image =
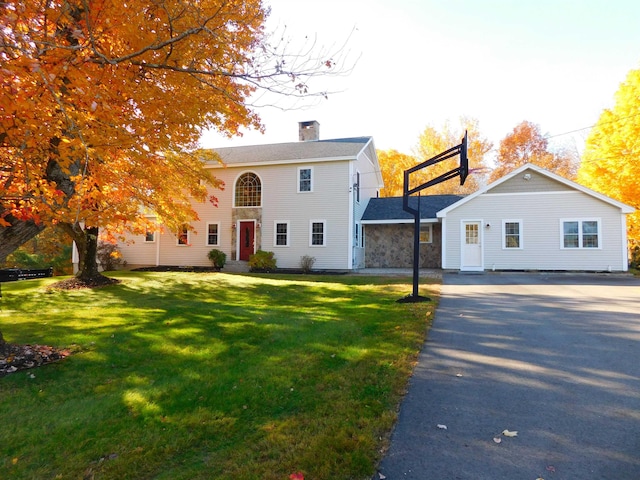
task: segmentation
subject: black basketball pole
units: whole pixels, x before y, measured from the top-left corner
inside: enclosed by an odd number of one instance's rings
[[[418,292],[419,284],[420,242],[420,223],[421,219],[420,210],[420,192],[424,189],[459,176],[460,178],[460,185],[463,185],[468,175],[468,159],[467,154],[468,136],[466,131],[461,143],[419,164],[404,171],[403,186],[403,210],[414,215],[414,244],[413,267],[413,289],[412,294],[398,300],[398,302],[407,303],[413,303],[427,301],[431,300],[427,297],[421,297]],[[453,169],[433,179],[414,188],[410,188],[410,174],[436,164],[460,154],[459,167]],[[412,208],[409,204],[409,197],[418,192],[418,203],[417,208]]]

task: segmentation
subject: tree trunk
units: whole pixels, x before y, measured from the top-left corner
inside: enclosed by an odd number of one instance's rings
[[[12,225],[8,227],[0,227],[0,266],[5,264],[6,257],[22,245],[40,233],[46,227],[43,225],[39,225],[32,221],[25,221],[19,220],[9,214],[4,218]]]
[[[76,275],[77,278],[87,282],[91,282],[104,277],[98,270],[97,256],[98,238],[99,227],[83,227],[78,223],[72,224],[60,224],[63,229],[72,239],[75,242],[79,258],[79,269]]]
[[[3,337],[1,330],[0,332],[0,356],[6,356],[8,352],[7,353],[7,348],[8,346],[6,342]]]
[[[102,276],[98,269],[97,258],[98,236],[98,227],[85,228],[85,252],[83,265],[76,276],[78,278],[88,281]]]

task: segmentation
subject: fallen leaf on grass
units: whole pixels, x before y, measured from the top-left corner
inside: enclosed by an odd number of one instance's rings
[[[503,430],[502,434],[507,437],[515,437],[519,434],[518,433],[517,431],[510,431],[506,429],[504,430]]]
[[[289,476],[290,480],[304,480],[304,476],[303,473],[299,472],[295,472],[297,473],[293,473]]]

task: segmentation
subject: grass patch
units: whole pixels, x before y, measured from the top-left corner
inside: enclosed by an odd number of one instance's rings
[[[46,289],[56,278],[3,284],[0,325],[8,343],[41,343],[70,349],[75,353],[64,361],[0,378],[0,438],[0,478],[25,479],[288,479],[292,472],[303,472],[307,480],[370,478],[385,446],[406,384],[431,320],[436,303],[400,304],[395,301],[411,291],[410,279],[355,276],[284,276],[195,273],[119,272],[113,275],[123,283],[94,290],[59,291]],[[437,298],[439,285],[423,285],[420,294]]]

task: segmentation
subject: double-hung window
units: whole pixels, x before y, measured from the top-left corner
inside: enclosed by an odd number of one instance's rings
[[[289,247],[289,221],[274,221],[274,246],[283,247]]]
[[[219,234],[220,228],[219,223],[207,223],[207,246],[220,246],[219,238]]]
[[[155,232],[148,230],[147,230],[145,234],[145,240],[143,240],[147,243],[154,243],[155,241]]]
[[[177,234],[177,245],[182,246],[188,246],[189,244],[189,234],[188,225],[183,225]]]
[[[523,241],[522,237],[523,231],[522,224],[522,220],[503,220],[503,249],[523,249]]]
[[[600,223],[599,219],[561,219],[561,228],[562,240],[561,247],[564,249],[576,249],[601,248],[600,239]]]
[[[298,167],[298,186],[297,193],[306,193],[313,192],[313,169],[310,167]]]
[[[326,220],[312,220],[310,223],[310,246],[326,246]]]

